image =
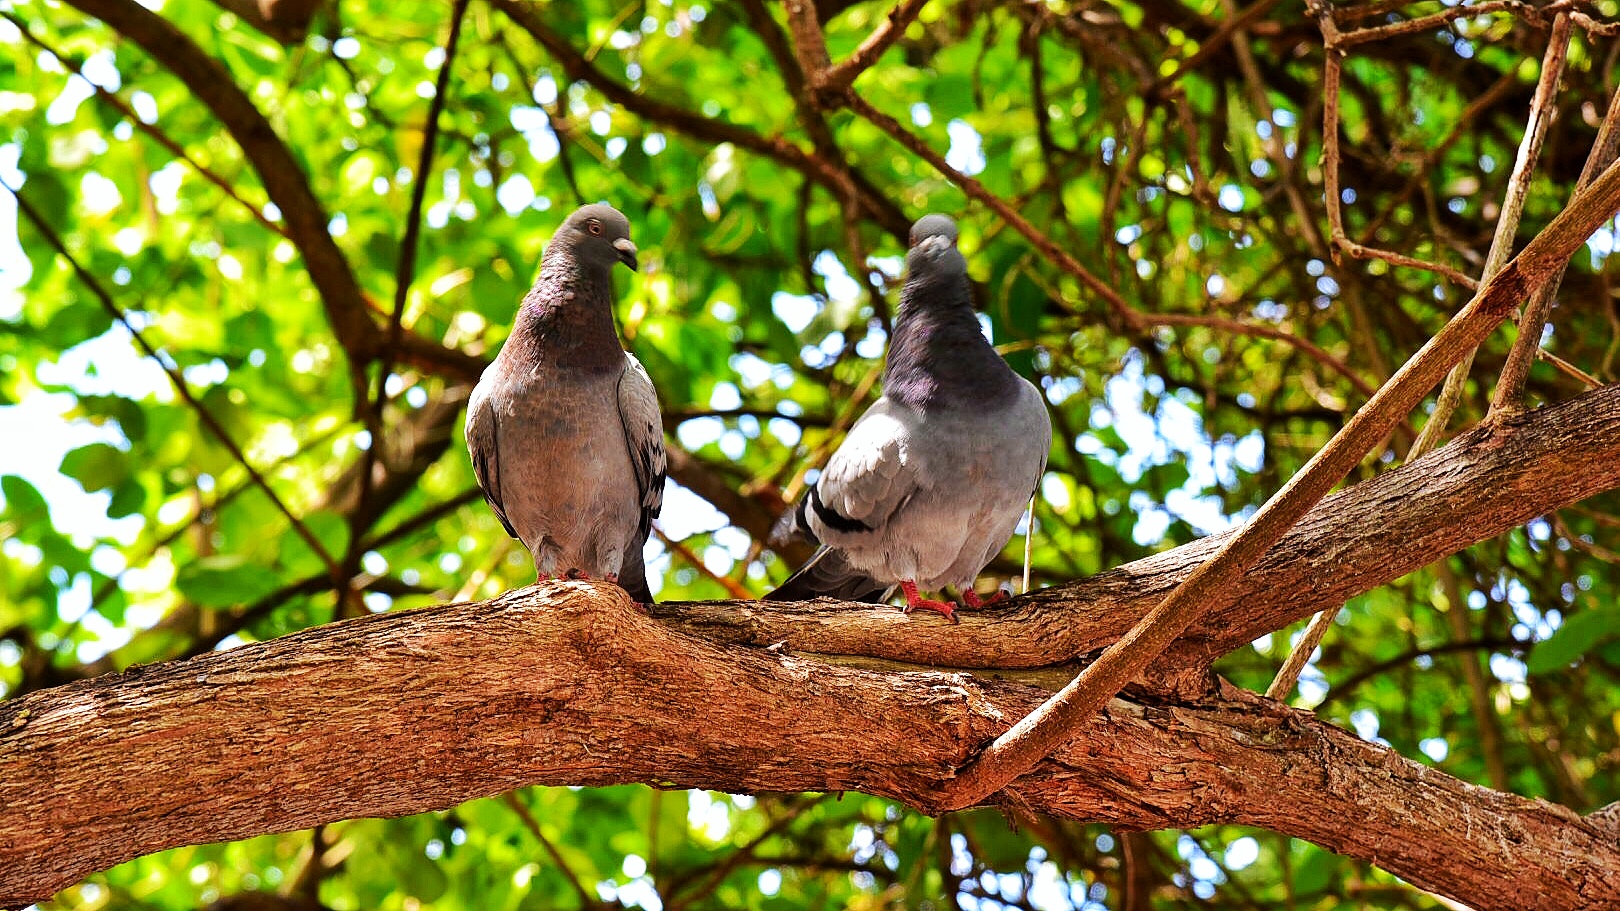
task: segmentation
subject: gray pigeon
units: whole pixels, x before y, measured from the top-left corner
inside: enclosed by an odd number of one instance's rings
[[[911,228],[908,273],[887,354],[883,396],[858,420],[805,497],[777,525],[777,537],[803,536],[820,546],[811,559],[765,600],[798,601],[822,596],[876,603],[886,601],[898,583],[910,609],[925,608],[955,619],[953,604],[926,598],[918,591],[941,592],[973,608],[982,604],[972,588],[978,574],[1009,540],[1044,470],[1051,439],[1050,420],[1040,391],[1009,368],[984,337],[973,308],[965,261],[956,246],[957,227],[950,218],[936,214],[923,217]]]
[[[661,507],[667,465],[659,406],[652,382],[639,360],[622,349],[614,324],[611,273],[616,262],[638,269],[627,218],[608,204],[582,206],[563,223],[543,253],[539,277],[523,301],[509,338],[470,396],[465,435],[476,476],[486,498],[509,533],[531,551],[539,578],[594,578],[618,583],[638,602],[651,603],[642,549]]]

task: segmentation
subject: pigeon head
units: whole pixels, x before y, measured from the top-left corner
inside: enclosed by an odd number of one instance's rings
[[[552,242],[572,251],[579,262],[609,268],[616,262],[624,263],[633,271],[638,270],[637,249],[629,237],[630,226],[627,217],[608,204],[591,204],[579,208],[566,219]]]
[[[956,245],[958,232],[955,222],[944,214],[929,214],[918,220],[910,231],[910,248],[907,255],[909,281],[921,285],[958,280],[966,274],[966,262]]]
[[[949,217],[942,214],[934,213],[924,216],[914,223],[909,235],[909,245],[915,247],[924,240],[937,237],[945,238],[948,243],[954,246],[958,238],[958,230],[954,221]]]

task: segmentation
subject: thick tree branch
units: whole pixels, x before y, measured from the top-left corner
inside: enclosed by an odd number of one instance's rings
[[[637,612],[617,589],[583,583],[551,583],[491,601],[360,618],[201,658],[140,668],[0,703],[0,889],[0,906],[39,901],[95,870],[166,847],[234,839],[360,816],[393,816],[442,808],[528,784],[602,785],[636,781],[737,792],[861,790],[936,811],[938,790],[986,742],[1046,695],[1025,685],[943,673],[880,673],[833,666],[783,652],[722,645],[682,634]],[[1620,847],[1609,828],[1564,808],[1470,785],[1273,702],[1230,688],[1199,703],[1146,704],[1115,699],[1089,726],[1094,736],[1061,749],[1006,792],[1009,803],[1053,815],[1147,828],[1231,821],[1263,826],[1372,861],[1411,882],[1485,909],[1575,908],[1620,901]]]
[[[1458,551],[1585,498],[1620,487],[1620,384],[1470,431],[1430,455],[1323,499],[1249,571],[1226,606],[1198,620],[1149,672],[1155,679],[1204,669],[1213,659],[1319,611],[1324,603],[1345,601]],[[958,627],[932,618],[912,619],[889,607],[823,603],[769,605],[747,602],[654,605],[654,616],[708,637],[763,646],[781,643],[801,652],[863,656],[955,668],[1035,668],[1066,665],[1115,641],[1232,537],[1228,531],[1084,579],[1048,588],[984,610],[962,612]]]

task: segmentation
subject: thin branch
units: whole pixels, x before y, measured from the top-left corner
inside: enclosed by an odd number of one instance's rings
[[[1572,29],[1567,15],[1561,14],[1556,17],[1541,67],[1541,71],[1526,127],[1504,197],[1493,240],[1481,278],[1488,284],[1512,256],[1515,237],[1546,132],[1556,112],[1556,95],[1567,58]],[[1407,457],[1419,457],[1437,446],[1454,411],[1463,397],[1474,354],[1470,350],[1451,371],[1428,419]]]
[[[148,123],[132,110],[122,98],[86,77],[79,62],[32,33],[24,22],[8,10],[0,10],[0,17],[10,22],[26,40],[53,56],[73,73],[93,88],[97,97],[126,117],[133,127],[148,136],[231,199],[237,202],[257,221],[268,230],[291,240],[286,227],[268,218],[262,205],[256,205],[243,198],[232,184],[197,161],[179,144],[154,124]]]
[[[1242,575],[1416,406],[1439,379],[1496,328],[1525,294],[1533,291],[1620,207],[1620,165],[1615,165],[1578,197],[1468,304],[1381,388],[1332,439],[1211,559],[1059,693],[1004,734],[944,789],[940,803],[949,809],[973,805],[1024,772],[1067,740],[1194,621],[1225,606]]]
[[[824,70],[821,74],[817,89],[842,93],[864,72],[877,62],[890,47],[903,37],[910,24],[915,21],[928,0],[899,0],[883,22],[844,60]],[[1271,3],[1277,0],[1264,0]]]
[[[603,907],[602,903],[584,886],[578,875],[574,873],[554,843],[544,835],[537,821],[516,792],[509,792],[503,796],[503,801],[519,816],[525,827],[544,849],[559,871],[569,883],[579,897],[582,908],[590,909]]]
[[[1563,277],[1562,269],[1532,297],[1519,320],[1518,335],[1506,359],[1487,417],[1487,421],[1499,418],[1503,414],[1523,409],[1522,396],[1532,362],[1539,353],[1553,359],[1551,353],[1541,351],[1542,327],[1546,324],[1553,299],[1556,295]],[[1591,183],[1597,174],[1614,161],[1620,149],[1620,88],[1611,97],[1609,107],[1573,192],[1578,193]],[[1596,381],[1559,359],[1555,365],[1567,368],[1590,386]]]
[[[755,595],[738,582],[713,571],[701,557],[682,541],[670,538],[661,528],[655,526],[653,530],[657,537],[666,547],[679,556],[702,575],[724,588],[731,597],[743,600],[751,600]]]
[[[12,195],[19,209],[33,226],[67,263],[108,314],[128,331],[143,353],[163,370],[179,395],[287,520],[295,532],[321,561],[335,580],[341,569],[322,544],[273,489],[267,480],[250,462],[242,450],[216,418],[192,393],[182,374],[165,359],[113,300],[97,279],[69,251],[61,238],[26,197],[1,179],[0,185]]]
[[[436,151],[440,120],[448,92],[468,0],[454,0],[443,59],[436,75],[435,90],[426,115],[417,167],[413,175],[412,189],[395,277],[395,291],[386,340],[380,354],[375,391],[366,418],[369,442],[362,456],[356,508],[351,515],[350,551],[345,560],[352,572],[360,557],[358,528],[353,525],[366,516],[365,506],[371,498],[375,463],[385,444],[383,423],[385,406],[388,400],[387,383],[393,369],[394,353],[403,336],[403,316],[416,268],[422,223],[423,207]]]
[[[922,158],[971,197],[985,204],[1029,241],[1049,260],[1104,300],[1115,315],[1125,326],[1136,328],[1140,326],[1142,317],[1118,292],[1095,276],[1070,254],[1044,233],[1035,228],[1021,213],[984,187],[982,183],[952,167],[943,156],[893,118],[879,111],[857,94],[851,93],[845,98],[851,110],[877,127],[914,154]]]
[[[1266,690],[1265,695],[1270,699],[1286,700],[1292,692],[1302,670],[1333,624],[1340,611],[1339,606],[1322,611],[1314,616],[1298,643],[1294,647]]]
[[[1574,7],[1577,0],[1562,0],[1539,7],[1516,0],[1487,0],[1480,3],[1468,5],[1460,4],[1444,11],[1410,20],[1342,33],[1332,47],[1349,47],[1359,44],[1425,31],[1463,17],[1476,17],[1506,11],[1523,14],[1528,18],[1539,18],[1553,12],[1560,12]]]

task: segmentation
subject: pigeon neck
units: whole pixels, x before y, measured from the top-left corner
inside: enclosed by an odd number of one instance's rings
[[[937,297],[926,306],[917,305],[912,298],[924,295],[904,294],[888,348],[884,381],[884,396],[921,410],[979,404],[992,408],[1017,392],[1016,376],[985,338],[971,305],[964,277],[943,303]]]
[[[623,352],[614,323],[611,294],[611,267],[582,265],[561,250],[556,256],[548,249],[535,284],[523,300],[511,337],[520,347],[519,354],[537,365],[555,366],[578,372],[604,372],[623,365]]]

